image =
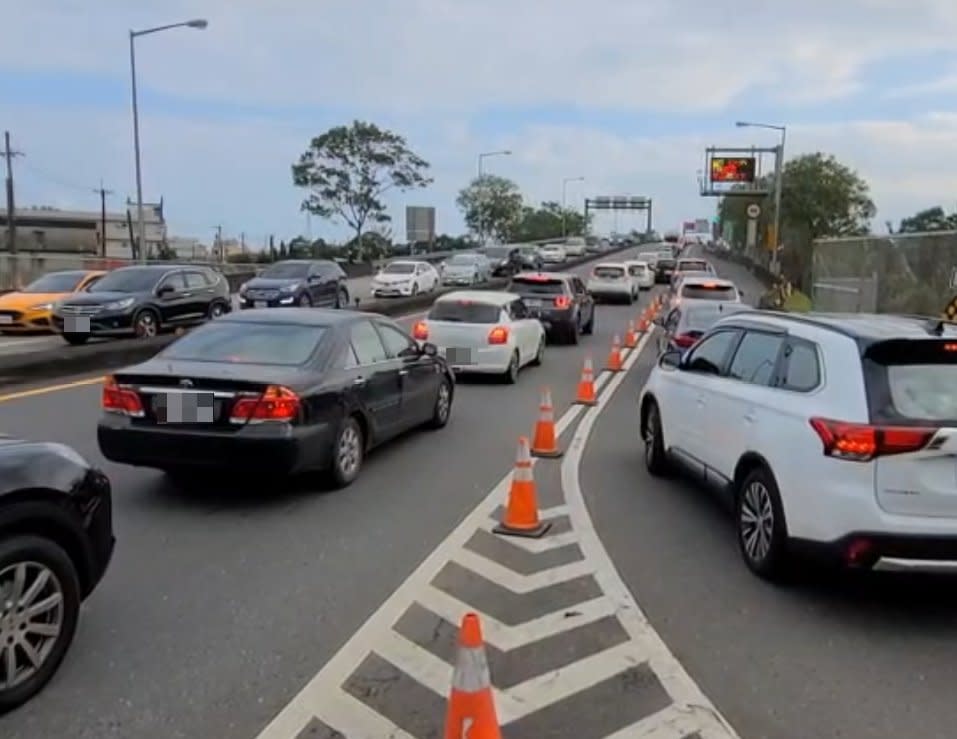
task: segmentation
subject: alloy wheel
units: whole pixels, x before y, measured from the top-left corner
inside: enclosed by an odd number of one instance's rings
[[[0,572],[0,689],[9,690],[32,678],[43,667],[63,629],[64,613],[64,595],[61,583],[52,570],[40,563],[27,561],[14,563]]]
[[[349,479],[357,472],[361,457],[361,436],[354,426],[350,424],[344,428],[340,435],[337,450],[337,463],[344,478]]]
[[[755,480],[748,485],[743,494],[738,525],[745,552],[749,559],[755,562],[760,562],[767,558],[772,546],[774,527],[774,512],[770,492],[762,482]]]

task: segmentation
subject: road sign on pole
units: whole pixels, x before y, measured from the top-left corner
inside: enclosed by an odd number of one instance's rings
[[[746,212],[748,217],[753,219],[758,218],[761,212],[761,209],[759,205],[755,203],[752,203],[747,206]]]

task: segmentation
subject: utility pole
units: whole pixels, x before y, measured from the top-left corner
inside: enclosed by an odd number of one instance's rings
[[[6,165],[6,191],[7,213],[7,231],[8,247],[11,254],[11,268],[12,284],[15,289],[19,286],[19,274],[17,254],[15,205],[12,160],[14,156],[22,156],[21,152],[12,151],[10,133],[6,131],[4,137],[4,154]]]
[[[101,257],[107,258],[107,244],[106,221],[106,195],[113,195],[113,191],[104,189],[102,180],[101,179],[100,188],[92,190],[100,195],[101,205]]]
[[[216,231],[216,238],[215,245],[218,250],[219,256],[219,260],[221,263],[225,263],[225,253],[223,245],[222,236],[222,225],[218,225],[214,227]]]

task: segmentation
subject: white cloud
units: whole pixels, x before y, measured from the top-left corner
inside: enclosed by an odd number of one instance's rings
[[[957,32],[957,4],[951,0],[806,0],[800,3],[739,0],[733,7],[693,0],[406,0],[203,0],[167,0],[162,6],[130,8],[129,0],[41,0],[19,4],[0,45],[0,71],[41,70],[105,76],[125,87],[128,77],[126,31],[204,15],[211,21],[207,31],[181,30],[138,40],[137,55],[142,89],[145,195],[165,194],[169,218],[179,231],[207,237],[217,222],[258,242],[271,230],[285,237],[304,227],[299,194],[290,184],[289,166],[312,135],[344,119],[365,115],[406,135],[414,149],[432,163],[436,185],[428,191],[394,198],[397,234],[401,229],[403,204],[436,204],[440,230],[460,230],[454,194],[474,173],[478,151],[510,147],[515,156],[488,161],[488,168],[517,180],[532,200],[561,198],[561,178],[584,175],[588,183],[569,185],[569,197],[580,201],[582,194],[642,194],[654,197],[657,223],[664,229],[687,217],[711,213],[715,203],[699,198],[695,178],[707,144],[774,143],[774,133],[723,128],[694,135],[628,135],[597,127],[518,124],[501,136],[480,136],[474,117],[500,110],[549,106],[636,114],[710,112],[731,122],[754,101],[782,107],[781,119],[800,119],[800,106],[839,99],[860,88],[867,64],[950,49]],[[3,120],[29,158],[18,164],[18,202],[97,205],[95,188],[101,178],[116,192],[115,205],[133,193],[129,117],[126,109],[69,108],[52,99],[47,108],[5,104]],[[951,167],[957,156],[957,118],[942,113],[911,122],[892,120],[789,127],[789,153],[824,149],[856,168],[871,181],[882,223],[953,196]],[[231,118],[158,114],[157,91],[199,102],[229,102],[263,111]],[[313,105],[333,110],[303,125],[282,114],[282,105]]]

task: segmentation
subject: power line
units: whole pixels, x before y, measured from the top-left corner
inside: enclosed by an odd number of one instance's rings
[[[39,177],[60,186],[85,192],[89,191],[89,185],[82,185],[62,179],[37,166],[25,158],[23,164],[24,168]]]

